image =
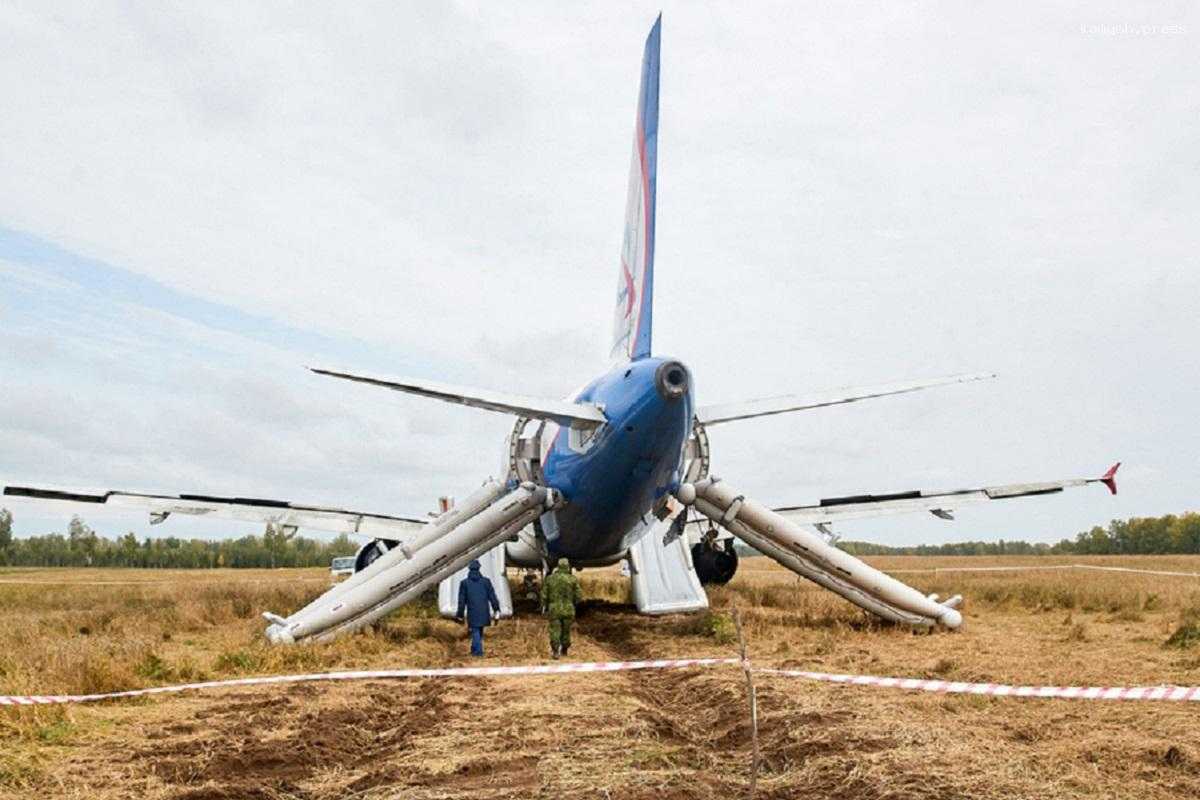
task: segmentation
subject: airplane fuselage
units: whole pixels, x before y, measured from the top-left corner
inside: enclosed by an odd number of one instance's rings
[[[607,423],[591,430],[560,428],[552,432],[541,461],[546,484],[563,494],[567,504],[544,521],[543,528],[551,554],[582,561],[601,561],[620,556],[644,529],[644,522],[656,503],[661,502],[681,481],[683,447],[692,427],[694,399],[690,373],[678,360],[661,358],[645,358],[619,365],[587,385],[573,398],[576,402],[597,405],[607,417]]]

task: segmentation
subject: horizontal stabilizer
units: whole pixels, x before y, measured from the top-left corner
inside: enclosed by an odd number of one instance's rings
[[[349,511],[338,509],[294,504],[284,501],[249,498],[227,498],[203,495],[182,495],[172,496],[120,491],[70,491],[46,488],[7,486],[3,488],[3,496],[104,505],[111,508],[144,510],[151,514],[152,523],[163,522],[171,513],[277,525],[400,540],[422,530],[428,522],[419,519]]]
[[[822,499],[815,504],[779,507],[772,510],[794,521],[816,525],[845,520],[868,518],[923,511],[927,511],[943,519],[952,519],[950,512],[962,506],[982,502],[1059,493],[1068,488],[1083,486],[1094,483],[1102,483],[1115,494],[1115,477],[1119,462],[1102,476],[1097,478],[1014,484],[970,489],[935,491],[912,491],[870,495],[860,495]]]
[[[863,400],[901,394],[936,387],[978,381],[996,377],[992,372],[951,376],[927,380],[886,384],[872,387],[845,388],[804,395],[788,395],[717,405],[699,407],[696,411],[696,420],[702,424],[708,425],[744,419],[813,409]]]
[[[388,378],[359,375],[317,368],[309,368],[313,373],[378,386],[396,391],[413,394],[462,405],[536,419],[553,421],[564,427],[590,428],[603,424],[607,419],[597,407],[567,401],[537,398],[407,378]]]

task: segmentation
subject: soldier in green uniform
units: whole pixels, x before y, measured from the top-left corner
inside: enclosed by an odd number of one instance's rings
[[[582,591],[579,581],[572,573],[568,560],[562,557],[558,562],[556,570],[546,577],[541,588],[541,604],[543,613],[549,617],[549,636],[553,658],[557,659],[562,655],[566,655],[570,646],[570,628],[575,615],[575,604],[582,601]]]

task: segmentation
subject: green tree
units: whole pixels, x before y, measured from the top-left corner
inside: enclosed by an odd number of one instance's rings
[[[263,539],[270,556],[270,567],[283,566],[283,558],[288,548],[289,541],[295,536],[297,529],[292,526],[278,525],[274,523],[268,523],[264,534]]]
[[[9,551],[13,541],[12,532],[12,525],[13,517],[10,511],[6,509],[0,509],[0,564],[5,564],[9,563]]]
[[[139,562],[139,544],[134,533],[128,531],[119,541],[119,557],[118,555],[116,566],[142,566]]]
[[[68,526],[68,538],[69,548],[75,556],[74,563],[80,563],[91,566],[98,542],[97,534],[77,516],[73,516]]]
[[[1200,514],[1188,512],[1174,518],[1169,528],[1168,535],[1170,542],[1171,552],[1177,553],[1200,554]]]

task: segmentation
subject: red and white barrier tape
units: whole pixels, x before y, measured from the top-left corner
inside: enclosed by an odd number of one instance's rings
[[[202,682],[89,695],[42,695],[34,696],[0,695],[0,705],[24,706],[86,702],[215,688],[326,681],[439,677],[484,677],[530,675],[555,675],[579,673],[717,666],[741,663],[735,658],[700,658],[618,662],[587,662],[540,665],[393,669],[387,670],[349,671],[256,677]]]
[[[869,686],[948,694],[964,694],[1006,697],[1112,700],[1200,701],[1200,687],[1161,686],[1149,687],[1093,687],[1017,686],[986,683],[974,683],[861,675],[835,674],[795,670],[757,668],[753,671],[760,673],[803,678],[852,686]]]
[[[582,673],[736,665],[742,663],[737,658],[701,658],[616,662],[588,662],[542,665],[421,668],[335,672],[255,677],[202,682],[89,695],[0,695],[0,706],[28,706],[87,702],[207,689],[308,682],[439,677],[494,677],[532,675],[558,675]],[[802,678],[851,686],[868,686],[945,694],[962,694],[1003,697],[1107,700],[1200,701],[1200,687],[1161,686],[1149,687],[1086,687],[1020,686],[845,674],[753,667],[753,671],[760,674]]]

